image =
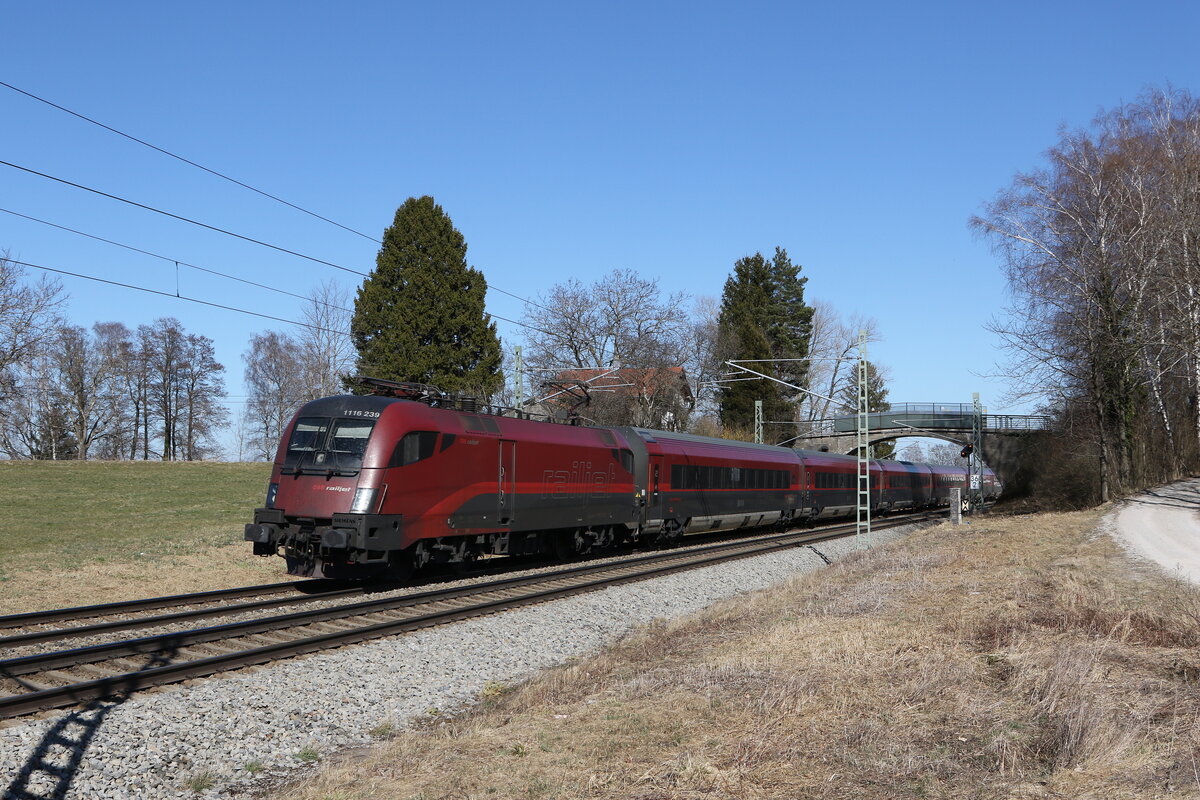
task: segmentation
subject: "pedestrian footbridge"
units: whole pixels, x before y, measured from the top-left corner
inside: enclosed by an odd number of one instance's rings
[[[902,403],[891,405],[888,410],[868,413],[868,443],[873,444],[905,437],[928,437],[963,445],[969,444],[974,432],[975,418],[974,405],[969,403]],[[1050,429],[1050,417],[1037,415],[1000,415],[983,413],[979,416],[982,458],[1005,480],[1017,470],[1030,435]],[[803,422],[799,426],[800,435],[789,444],[798,448],[850,454],[856,451],[859,420],[857,414]]]
[[[867,415],[869,444],[905,437],[919,436],[966,444],[973,432],[974,404],[920,403],[892,404],[887,411],[873,412]],[[858,415],[849,415],[800,423],[801,434],[792,444],[803,448],[846,453],[853,452],[857,445]],[[981,429],[984,435],[1015,435],[1049,429],[1050,417],[1036,415],[999,415],[981,414]]]

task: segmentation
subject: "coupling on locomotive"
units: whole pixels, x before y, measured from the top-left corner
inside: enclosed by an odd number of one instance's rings
[[[319,577],[405,576],[428,563],[466,562],[492,555],[553,554],[563,559],[625,544],[667,545],[685,534],[793,524],[854,515],[857,505],[857,458],[832,454],[632,427],[591,427],[535,420],[478,408],[474,402],[449,398],[418,385],[372,381],[376,395],[338,395],[312,401],[299,408],[281,438],[263,508],[256,509],[244,533],[257,555],[284,555],[290,574]],[[951,488],[965,486],[964,469],[899,461],[871,460],[870,500],[874,513],[948,505]],[[991,470],[984,470],[984,499],[999,497],[1001,486]]]

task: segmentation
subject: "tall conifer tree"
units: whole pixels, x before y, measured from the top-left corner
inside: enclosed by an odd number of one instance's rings
[[[785,250],[777,247],[771,260],[758,253],[738,260],[725,285],[718,325],[722,353],[726,359],[803,359],[808,356],[811,334],[813,309],[804,303],[804,286],[808,278],[799,277],[800,266],[792,264]],[[748,430],[754,424],[754,400],[762,400],[764,420],[776,422],[795,418],[795,402],[801,393],[764,379],[732,382],[722,387],[719,400],[721,423],[727,428]],[[775,362],[760,361],[746,366],[799,386],[806,386],[809,366],[803,361]],[[766,441],[786,439],[792,435],[784,426],[772,425],[765,434]]]
[[[375,269],[358,291],[351,329],[358,356],[358,373],[393,380],[433,384],[444,391],[473,393],[486,397],[498,390],[503,382],[500,374],[501,352],[495,324],[487,320],[484,308],[487,287],[483,274],[467,265],[465,239],[432,196],[408,199],[396,212],[393,224],[385,230]]]

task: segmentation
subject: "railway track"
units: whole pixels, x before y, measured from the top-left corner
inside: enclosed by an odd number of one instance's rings
[[[813,531],[794,531],[574,567],[468,585],[421,591],[287,612],[282,614],[0,659],[1,720],[106,697],[123,697],[143,689],[282,659],[659,576],[850,535],[854,524]],[[199,608],[157,616],[115,620],[53,631],[34,631],[0,638],[0,649],[35,643],[67,641],[81,636],[194,621],[224,614],[279,608],[320,600],[336,600],[363,593],[364,587],[331,588],[311,586],[320,580],[291,583],[91,607],[101,613],[119,614],[207,602],[267,594],[303,591],[311,593],[211,608]],[[82,609],[66,609],[42,615],[15,615],[41,623],[84,618],[87,614],[69,615]],[[941,513],[911,515],[876,523],[877,530],[922,521]],[[15,618],[0,618],[1,627]]]
[[[10,629],[87,618],[99,617],[238,599],[297,591],[306,593],[317,592],[332,586],[333,582],[324,580],[302,580],[158,597],[138,600],[81,606],[0,616],[0,629]]]

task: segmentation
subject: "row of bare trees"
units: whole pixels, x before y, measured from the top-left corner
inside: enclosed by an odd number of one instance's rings
[[[6,371],[6,390],[0,404],[0,452],[11,459],[131,459],[200,460],[220,454],[216,435],[225,422],[223,366],[215,360],[210,338],[187,333],[177,319],[163,318],[132,331],[119,322],[96,323],[91,330],[61,324],[36,349]]]
[[[1013,355],[1007,373],[1027,396],[1043,398],[1061,417],[1069,444],[1094,461],[1097,499],[1103,501],[1128,490],[1177,477],[1200,463],[1200,149],[1200,101],[1183,91],[1151,91],[1135,102],[1098,116],[1089,130],[1062,132],[1043,169],[1021,174],[971,224],[991,239],[1002,259],[1014,300],[1006,315],[993,325]]]
[[[27,282],[18,266],[0,257],[0,457],[19,459],[124,459],[199,460],[225,456],[218,438],[230,421],[223,375],[226,368],[216,360],[212,339],[187,332],[178,320],[167,317],[132,330],[118,322],[100,322],[88,329],[68,324],[60,314],[67,298],[55,281]],[[352,368],[355,353],[349,336],[349,292],[329,282],[313,291],[302,313],[303,326],[299,335],[270,331],[254,336],[244,357],[247,400],[235,430],[236,458],[271,459],[283,430],[298,406],[309,400],[342,392],[342,379]]]
[[[198,460],[219,454],[216,434],[225,423],[223,366],[216,361],[211,339],[186,332],[178,320],[166,317],[132,331],[119,322],[98,322],[90,330],[68,324],[60,315],[67,298],[57,281],[27,282],[18,266],[0,256],[0,455],[17,459],[135,459]]]

